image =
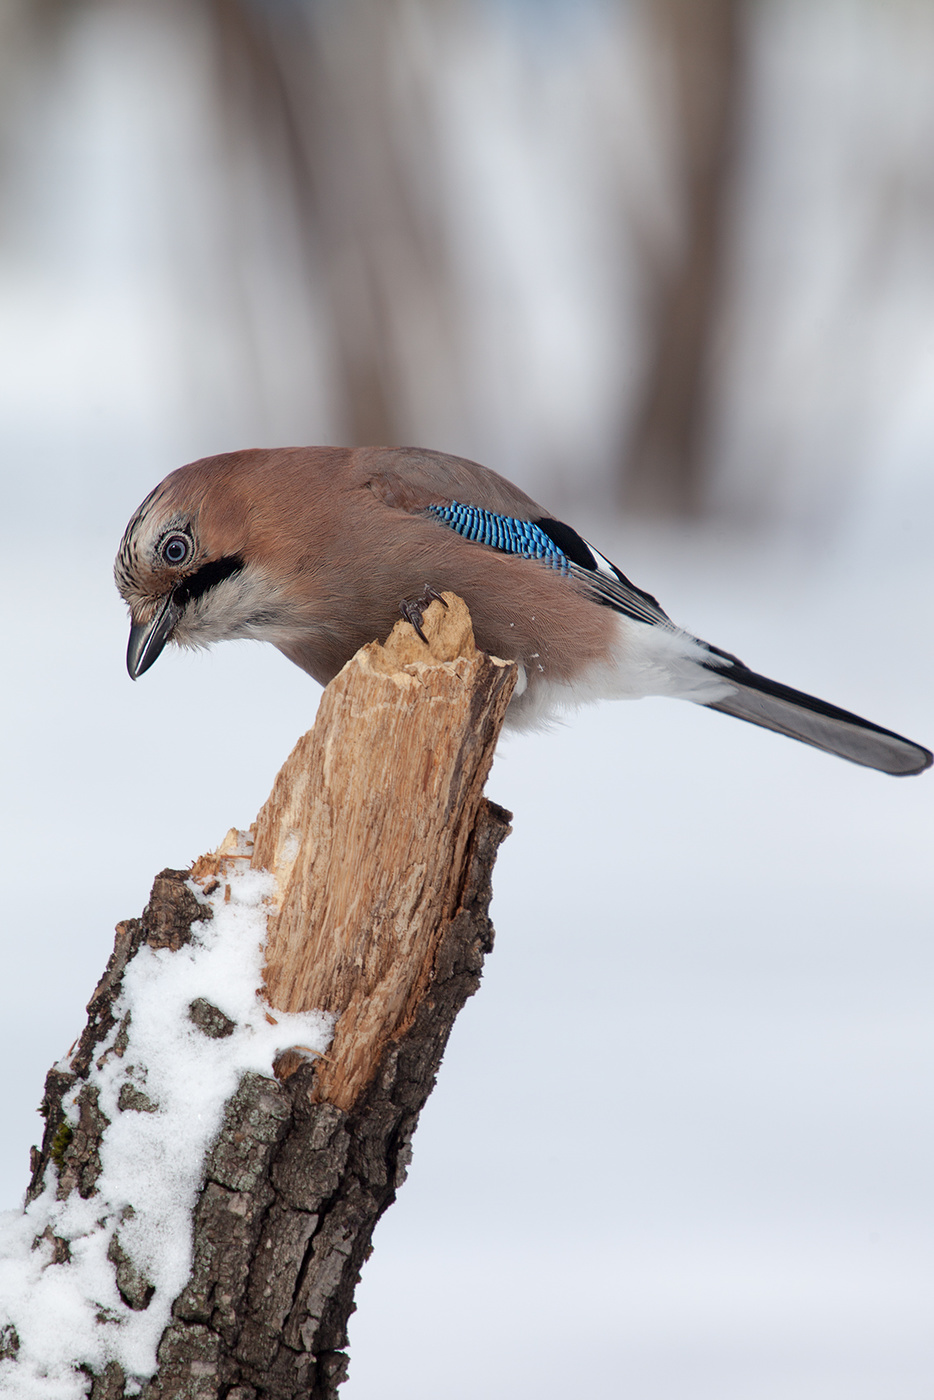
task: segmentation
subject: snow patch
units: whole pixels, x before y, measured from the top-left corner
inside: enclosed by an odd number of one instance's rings
[[[298,1043],[317,1054],[327,1050],[335,1018],[328,1013],[276,1014],[272,1023],[259,993],[267,911],[275,892],[273,877],[229,862],[225,878],[210,899],[191,883],[199,902],[212,906],[213,918],[193,925],[193,941],[176,952],[143,946],[128,964],[114,1011],[118,1024],[97,1054],[87,1081],[78,1080],[65,1103],[70,1125],[78,1126],[77,1096],[86,1083],[97,1089],[99,1108],[111,1122],[103,1136],[97,1192],[85,1201],[74,1189],[66,1200],[56,1200],[57,1173],[50,1164],[44,1193],[24,1210],[0,1214],[0,1351],[0,1395],[25,1400],[83,1400],[91,1384],[81,1365],[99,1373],[109,1361],[117,1361],[138,1388],[156,1370],[156,1350],[173,1303],[188,1281],[191,1264],[191,1222],[205,1156],[221,1125],[224,1107],[247,1071],[269,1076],[277,1053]],[[120,1249],[154,1292],[147,1306],[134,1310],[122,1299],[108,1252],[118,1231]],[[202,997],[235,1024],[231,1034],[214,1039],[193,1023],[188,1008]],[[67,1242],[70,1259],[53,1265],[53,1237]],[[11,1325],[20,1345],[14,1358],[10,1356]]]

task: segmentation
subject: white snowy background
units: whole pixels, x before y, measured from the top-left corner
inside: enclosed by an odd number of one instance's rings
[[[480,992],[463,1011],[419,1129],[408,1183],[378,1229],[352,1318],[350,1400],[587,1397],[605,1400],[926,1400],[934,1384],[934,857],[934,776],[894,781],[688,705],[658,700],[586,711],[552,734],[503,743],[487,791],[516,815],[494,879],[497,940]],[[69,36],[52,86],[21,98],[29,120],[5,148],[12,199],[0,231],[0,439],[3,629],[3,1203],[15,1207],[24,1188],[44,1073],[77,1036],[118,919],[140,912],[159,868],[184,865],[251,820],[318,701],[317,687],[271,650],[245,644],[194,657],[170,652],[135,686],[123,670],[127,623],[109,573],[124,522],[149,488],[178,462],[239,445],[338,439],[324,344],[305,393],[257,403],[211,277],[212,243],[195,59],[143,5],[96,4]],[[477,359],[493,332],[510,384],[476,388],[478,428],[411,421],[415,441],[481,458],[556,506],[680,622],[762,670],[929,744],[934,740],[934,471],[934,246],[929,166],[934,140],[934,23],[925,5],[764,4],[755,67],[760,79],[723,374],[717,514],[695,528],[614,520],[604,477],[615,388],[579,370],[609,339],[600,279],[607,270],[574,201],[547,198],[551,183],[587,179],[543,118],[576,58],[582,90],[592,91],[600,45],[587,39],[553,80],[538,51],[522,123],[506,101],[525,56],[515,29],[460,53],[450,118],[462,199],[481,192],[476,238],[514,312],[513,343],[475,306]],[[177,245],[184,232],[201,248],[203,278],[182,276]],[[473,85],[484,100],[480,136],[457,124]],[[887,223],[873,216],[884,181],[895,182]],[[538,476],[537,441],[561,444]],[[525,306],[550,330],[521,335]]]

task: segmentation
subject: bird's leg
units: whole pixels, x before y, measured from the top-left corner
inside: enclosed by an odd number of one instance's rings
[[[404,619],[409,622],[423,642],[429,644],[421,625],[424,612],[432,601],[439,601],[446,610],[448,606],[443,596],[430,585],[425,584],[420,594],[414,597],[402,599],[400,603],[400,611]]]

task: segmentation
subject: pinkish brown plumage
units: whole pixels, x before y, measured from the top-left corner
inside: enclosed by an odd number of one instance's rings
[[[243,636],[268,641],[324,685],[363,643],[388,635],[404,601],[429,588],[456,592],[469,606],[479,647],[518,663],[521,677],[508,716],[513,725],[527,726],[588,699],[659,694],[694,700],[887,772],[921,772],[932,756],[906,739],[750,672],[735,658],[677,628],[654,601],[573,531],[505,479],[473,462],[418,449],[320,447],[246,451],[205,459],[174,471],[147,497],[128,525],[114,568],[117,584],[132,613],[127,665],[134,678],[150,667],[168,641],[190,647]]]

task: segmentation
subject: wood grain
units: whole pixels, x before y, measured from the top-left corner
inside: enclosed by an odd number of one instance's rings
[[[407,622],[398,622],[385,646],[375,642],[361,650],[326,689],[314,728],[298,742],[256,821],[252,865],[274,872],[278,893],[277,908],[270,914],[265,977],[269,1004],[286,1012],[319,1008],[340,1013],[331,1050],[317,1072],[319,1098],[348,1110],[372,1078],[386,1044],[407,1030],[430,981],[436,951],[445,926],[456,913],[472,834],[500,727],[516,680],[516,667],[477,651],[466,605],[450,593],[444,603],[433,602],[422,621],[427,645]]]

